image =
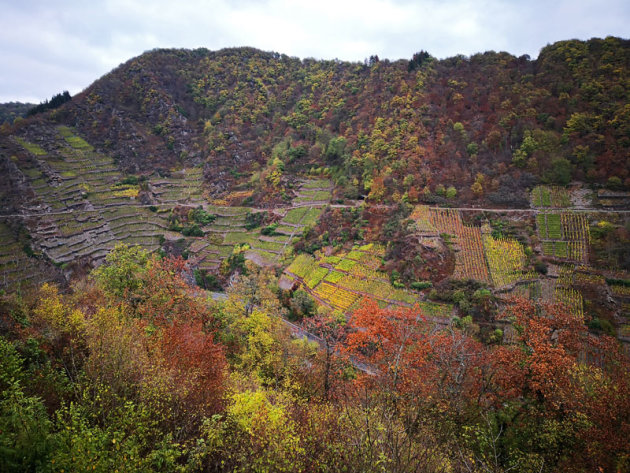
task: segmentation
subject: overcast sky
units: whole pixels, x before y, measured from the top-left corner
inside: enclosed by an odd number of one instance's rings
[[[75,94],[121,63],[145,51],[159,47],[205,47],[212,50],[234,46],[250,46],[293,56],[360,61],[374,54],[392,60],[411,57],[413,53],[423,49],[440,58],[461,54],[468,55],[489,50],[507,51],[518,56],[528,53],[533,59],[546,44],[563,39],[617,36],[628,38],[630,34],[630,0],[311,0],[305,1],[271,0],[0,0],[0,102],[17,101],[39,102],[63,90]]]

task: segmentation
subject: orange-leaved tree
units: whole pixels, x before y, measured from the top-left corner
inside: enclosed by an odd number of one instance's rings
[[[617,341],[605,336],[597,337],[589,333],[582,318],[571,313],[562,304],[538,304],[529,300],[516,299],[502,316],[511,320],[516,333],[514,343],[498,347],[493,354],[497,364],[496,381],[498,388],[498,401],[511,407],[503,411],[511,414],[505,418],[505,426],[510,429],[508,442],[523,451],[536,451],[550,466],[554,463],[566,471],[583,471],[584,466],[594,472],[600,468],[607,471],[628,467],[630,456],[630,364],[626,355],[622,353]]]
[[[347,336],[345,350],[369,377],[364,379],[373,379],[393,390],[398,390],[415,382],[414,370],[425,364],[429,346],[427,336],[428,326],[422,313],[418,307],[410,308],[380,308],[374,299],[366,299],[361,306],[351,317],[349,323],[351,332]]]

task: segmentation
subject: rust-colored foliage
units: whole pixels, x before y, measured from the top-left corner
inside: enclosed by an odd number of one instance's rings
[[[567,379],[581,352],[585,355],[593,350],[593,343],[589,341],[588,333],[582,319],[575,317],[559,305],[547,305],[540,307],[530,300],[518,300],[502,316],[513,318],[517,333],[516,344],[502,347],[497,350],[497,358],[505,368],[498,380],[500,385],[504,387],[506,395],[514,395],[515,391],[534,393],[552,408],[559,408],[561,403],[566,402],[567,393],[572,389]]]
[[[154,324],[161,325],[171,322],[190,322],[195,321],[210,322],[210,317],[208,311],[192,294],[192,289],[182,277],[182,273],[186,268],[186,262],[180,258],[167,258],[163,259],[153,258],[148,264],[147,270],[142,277],[142,286],[138,292],[136,312],[141,317]]]
[[[509,400],[521,402],[528,416],[559,420],[574,419],[577,436],[586,444],[585,451],[577,452],[573,462],[588,461],[593,467],[604,465],[612,469],[611,460],[630,455],[628,439],[630,434],[630,364],[627,357],[621,351],[617,341],[606,336],[596,337],[589,334],[582,319],[571,314],[564,306],[556,304],[537,305],[532,301],[519,299],[514,302],[503,316],[511,318],[517,333],[515,344],[498,347],[493,355],[497,365],[496,381],[498,386],[498,401],[505,402]]]
[[[165,367],[171,370],[174,384],[183,397],[182,401],[189,405],[189,409],[197,409],[206,414],[218,411],[221,406],[223,384],[226,371],[226,362],[222,346],[215,342],[213,334],[205,331],[200,321],[193,321],[187,322],[179,321],[166,326],[162,331],[158,344],[165,363]]]
[[[373,301],[368,300],[353,315],[350,321],[352,332],[348,335],[345,349],[352,358],[364,364],[369,375],[359,378],[362,383],[367,380],[374,381],[383,389],[392,389],[400,395],[414,395],[431,399],[445,407],[450,404],[453,409],[462,410],[467,402],[486,403],[484,395],[489,392],[488,379],[493,368],[487,348],[464,332],[451,329],[439,330],[431,325],[417,307],[411,308],[382,309]]]
[[[350,320],[350,325],[353,330],[347,337],[345,349],[352,358],[365,365],[365,372],[370,374],[361,378],[367,380],[372,378],[371,374],[375,373],[378,380],[386,383],[390,389],[399,389],[405,386],[410,386],[415,383],[417,370],[425,364],[429,347],[425,319],[419,308],[404,308],[380,309],[376,301],[367,298],[362,305],[352,316]]]
[[[490,418],[501,419],[492,438],[493,448],[506,448],[505,458],[494,458],[498,465],[508,460],[512,447],[524,451],[536,448],[558,468],[579,472],[582,465],[611,471],[630,454],[628,439],[630,434],[630,363],[613,338],[590,336],[582,319],[573,315],[561,304],[537,304],[528,300],[513,300],[501,317],[510,320],[516,333],[511,342],[503,345],[483,345],[464,330],[431,328],[416,309],[381,309],[374,301],[368,301],[350,318],[351,332],[347,338],[345,350],[351,358],[363,364],[365,373],[354,382],[358,395],[351,397],[357,401],[367,399],[363,393],[384,394],[397,411],[418,417],[420,410],[438,412],[441,419],[450,419],[458,425],[486,425]]]

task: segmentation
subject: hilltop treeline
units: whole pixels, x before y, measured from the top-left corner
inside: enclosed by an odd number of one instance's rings
[[[34,107],[34,104],[17,102],[10,102],[6,103],[0,104],[0,125],[5,123],[9,124],[13,123],[16,118],[21,118],[27,115],[28,111]]]
[[[64,92],[55,95],[49,100],[47,99],[39,104],[29,109],[26,115],[31,116],[50,110],[56,109],[65,103],[71,100],[71,97],[68,91],[62,91]]]

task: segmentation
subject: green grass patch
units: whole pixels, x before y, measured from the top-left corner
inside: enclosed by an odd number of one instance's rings
[[[31,143],[21,138],[17,137],[16,136],[16,141],[29,152],[37,156],[42,156],[47,154],[48,153],[36,144],[32,143]]]
[[[245,225],[245,219],[240,216],[217,216],[214,220],[215,225],[225,226],[229,226],[244,227]]]
[[[211,244],[203,250],[206,252],[217,252],[220,258],[225,258],[229,257],[232,253],[233,249],[233,246],[229,245],[219,245]]]
[[[297,200],[300,201],[326,201],[330,200],[331,195],[330,191],[323,191],[306,191],[301,193]]]
[[[305,278],[306,285],[312,289],[319,284],[324,277],[328,274],[329,270],[327,268],[317,267]]]
[[[564,258],[568,258],[568,247],[567,242],[561,241],[557,241],[559,242],[555,242],[555,256],[557,257]]]
[[[550,239],[562,239],[562,231],[561,218],[560,214],[547,214],[547,231]]]
[[[538,230],[539,236],[542,238],[547,238],[547,227],[545,218],[545,214],[540,213],[536,215],[536,222]]]
[[[320,179],[322,180],[317,180],[309,181],[305,182],[302,186],[303,189],[316,189],[327,188],[331,186],[331,182],[329,180],[325,179]]]
[[[273,236],[269,237],[272,238],[273,242],[279,243],[286,244],[290,243],[291,239],[288,235],[282,234],[278,234],[276,230],[276,232]]]
[[[258,239],[253,242],[252,246],[257,249],[276,251],[282,252],[286,246],[282,243],[266,241]]]
[[[256,240],[257,242],[257,236],[253,234],[244,232],[227,232],[224,237],[224,243],[229,244],[241,244],[248,243],[251,247]]]
[[[342,259],[334,268],[342,271],[348,271],[358,262],[351,260],[347,259]]]
[[[551,196],[549,190],[545,187],[543,187],[541,191],[541,200],[542,206],[546,207],[550,207],[551,205]]]
[[[292,209],[288,211],[285,217],[283,218],[283,222],[294,224],[299,224],[306,213],[309,209],[306,207],[302,207],[300,208]]]
[[[46,179],[42,177],[40,178],[38,178],[32,181],[32,186],[37,187],[45,186],[48,184]]]
[[[325,277],[325,281],[328,282],[333,283],[337,283],[342,280],[345,275],[346,274],[336,271],[332,271]]]
[[[59,134],[63,137],[66,138],[73,136],[73,132],[72,131],[69,127],[65,126],[59,126],[58,129]]]
[[[322,212],[323,211],[319,208],[310,208],[309,210],[304,216],[301,222],[301,224],[306,226],[310,226],[314,225],[317,221]]]
[[[532,203],[534,207],[541,207],[542,205],[542,201],[541,197],[540,186],[536,186],[532,191]]]
[[[277,234],[283,234],[288,236],[292,234],[299,235],[303,232],[302,231],[301,227],[294,227],[286,225],[278,225],[275,230],[276,235]]]
[[[41,171],[39,169],[35,168],[31,168],[27,169],[23,169],[22,172],[28,177],[33,180],[41,177],[42,175]]]
[[[74,135],[71,129],[65,126],[59,126],[58,130],[60,134],[73,149],[82,150],[87,150],[92,151],[93,147],[82,138],[78,136]]]

